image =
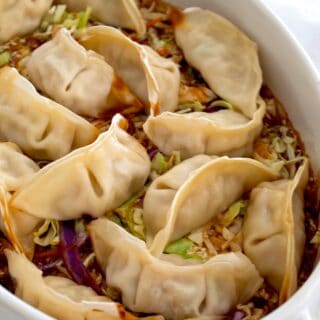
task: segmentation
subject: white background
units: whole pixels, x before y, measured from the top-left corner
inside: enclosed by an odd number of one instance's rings
[[[263,0],[272,10],[275,14],[279,16],[292,32],[303,46],[312,59],[320,73],[320,0]],[[3,320],[24,320],[23,319],[13,315],[7,311],[3,310],[0,306],[0,319]]]

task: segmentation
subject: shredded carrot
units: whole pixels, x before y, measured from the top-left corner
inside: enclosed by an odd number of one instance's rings
[[[23,247],[18,239],[15,234],[11,223],[8,205],[6,198],[6,193],[3,187],[1,185],[0,190],[0,207],[3,218],[4,223],[7,234],[8,237],[15,250],[20,253],[24,253]]]
[[[159,23],[163,21],[163,18],[161,17],[160,17],[150,20],[146,23],[147,27],[152,27]]]

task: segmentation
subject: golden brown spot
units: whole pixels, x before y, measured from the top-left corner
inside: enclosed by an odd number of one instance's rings
[[[152,116],[156,116],[160,114],[160,106],[158,102],[156,103],[151,103],[150,110]]]
[[[126,311],[122,305],[118,304],[117,303],[117,307],[119,315],[119,319],[124,320],[134,320],[138,319],[137,317]]]
[[[183,23],[184,17],[182,10],[179,8],[174,6],[170,6],[168,12],[168,14],[169,18],[172,23],[174,27],[177,27],[178,25]]]
[[[269,159],[270,157],[270,152],[269,145],[263,141],[261,139],[259,142],[258,140],[254,146],[254,152],[258,154],[260,156],[265,159]]]
[[[139,112],[143,110],[144,106],[138,98],[133,94],[120,77],[114,75],[114,77],[111,90],[107,98],[107,103],[110,108],[105,112],[98,116],[105,119],[113,116],[114,114],[119,113],[127,114]]]

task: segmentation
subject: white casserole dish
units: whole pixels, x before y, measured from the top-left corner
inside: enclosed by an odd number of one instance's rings
[[[320,76],[308,57],[286,28],[260,0],[169,0],[170,2],[185,6],[199,6],[213,10],[231,20],[256,41],[259,45],[261,60],[264,72],[264,79],[275,95],[285,106],[291,119],[301,135],[311,159],[314,170],[317,174],[320,169],[320,143],[316,140],[320,132],[319,124],[320,116]],[[320,319],[320,266],[319,264],[304,286],[286,303],[274,312],[265,318],[265,320],[315,320]],[[27,319],[34,320],[47,320],[52,319],[22,301],[0,286],[0,306],[9,311],[1,314],[0,319],[13,320]]]

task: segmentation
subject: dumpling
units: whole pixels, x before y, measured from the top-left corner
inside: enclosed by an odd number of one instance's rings
[[[160,151],[168,155],[175,151],[179,150],[183,159],[189,158],[197,154],[242,156],[249,155],[252,151],[253,143],[260,133],[263,126],[263,119],[265,112],[265,105],[261,101],[261,107],[254,113],[252,121],[238,112],[228,109],[212,113],[198,112],[194,112],[187,114],[181,114],[169,112],[165,112],[157,116],[150,115],[143,127],[146,134],[151,141],[158,147]]]
[[[121,27],[133,30],[140,34],[145,34],[146,30],[145,22],[140,12],[135,0],[58,0],[59,3],[63,3],[67,5],[71,10],[75,10],[79,11],[84,10],[89,6],[92,10],[93,17],[108,25],[112,25],[114,26]]]
[[[88,319],[92,320],[113,319],[115,320],[120,318],[117,304],[109,300],[107,297],[99,296],[90,288],[79,285],[68,279],[54,276],[43,277],[42,272],[23,255],[7,250],[5,252],[8,262],[10,276],[15,280],[17,286],[15,293],[21,299],[42,311],[55,318],[61,320],[83,320]]]
[[[228,20],[208,10],[197,8],[188,8],[174,16],[178,17],[175,22],[175,38],[178,45],[182,50],[188,63],[197,69],[215,93],[232,104],[248,117],[251,118],[256,110],[256,102],[262,83],[262,74],[256,44],[250,40],[247,36]]]
[[[47,12],[52,4],[53,0],[0,0],[0,43],[6,42],[11,38],[15,36],[22,36],[27,34],[37,28],[40,23],[42,18]]]
[[[103,56],[130,89],[147,107],[156,109],[156,113],[167,111],[173,111],[177,108],[180,82],[180,72],[178,66],[172,61],[162,57],[152,49],[134,42],[117,29],[111,27],[101,26],[87,28],[80,40],[85,48],[95,51]]]
[[[33,232],[38,225],[42,222],[42,219],[37,218],[21,213],[11,213],[8,208],[8,201],[10,200],[12,193],[17,190],[29,181],[40,168],[37,164],[23,154],[19,148],[14,143],[0,143],[0,229],[8,238],[17,250],[25,252],[32,257],[34,244],[33,241]]]
[[[123,305],[133,311],[140,312],[161,314],[167,319],[183,319],[194,318],[202,316],[215,319],[226,314],[239,303],[246,302],[260,287],[262,280],[253,264],[242,253],[231,253],[218,255],[203,264],[187,266],[179,266],[153,257],[148,251],[144,242],[130,234],[110,220],[101,218],[92,222],[89,226],[89,230],[98,262],[107,274],[108,284],[121,292]]]
[[[33,161],[22,153],[18,146],[13,143],[7,142],[2,142],[0,145],[0,185],[4,187],[6,191],[10,192],[16,190],[25,183],[39,170],[39,166]]]
[[[125,131],[129,124],[121,115],[116,115],[113,119],[110,129],[101,135],[93,144],[79,149],[41,169],[28,184],[15,193],[10,202],[10,207],[40,218],[61,220],[76,219],[86,213],[94,217],[99,217],[118,207],[132,195],[142,189],[150,171],[150,159],[144,147],[134,138]]]
[[[155,179],[148,189],[144,198],[143,207],[144,212],[143,216],[146,227],[146,240],[148,245],[151,245],[155,235],[160,230],[166,225],[165,217],[165,213],[169,211],[172,203],[176,195],[177,191],[195,171],[212,160],[212,157],[204,155],[199,155],[184,161],[163,175]],[[159,206],[160,202],[162,206]]]
[[[30,82],[20,75],[15,68],[5,67],[0,70],[0,139],[16,143],[27,155],[34,159],[55,160],[63,156],[72,150],[86,145],[94,141],[98,135],[98,130],[88,122],[62,106],[38,94]]]
[[[262,276],[266,278],[271,285],[280,292],[279,301],[281,304],[286,300],[294,293],[297,288],[297,280],[305,243],[304,210],[304,204],[303,197],[305,187],[308,181],[308,162],[306,158],[304,163],[298,170],[294,179],[263,183],[259,185],[252,191],[243,227],[244,247],[245,253],[254,263]]]
[[[115,107],[121,108],[130,107],[140,108],[142,105],[130,92],[118,77],[114,73],[113,69],[105,62],[103,58],[91,51],[86,50],[74,40],[70,33],[65,29],[61,29],[52,40],[47,42],[35,50],[27,61],[26,68],[27,74],[36,87],[53,99],[76,113],[86,116],[96,117]]]
[[[209,161],[207,156],[200,155],[184,161],[160,177],[156,178],[148,189],[144,199],[143,207],[144,213],[143,215],[147,233],[148,245],[152,254],[159,256],[170,241],[178,239],[210,221],[216,215],[224,211],[244,194],[263,181],[271,181],[276,179],[277,175],[274,171],[257,161],[247,158],[235,158],[221,157]]]

